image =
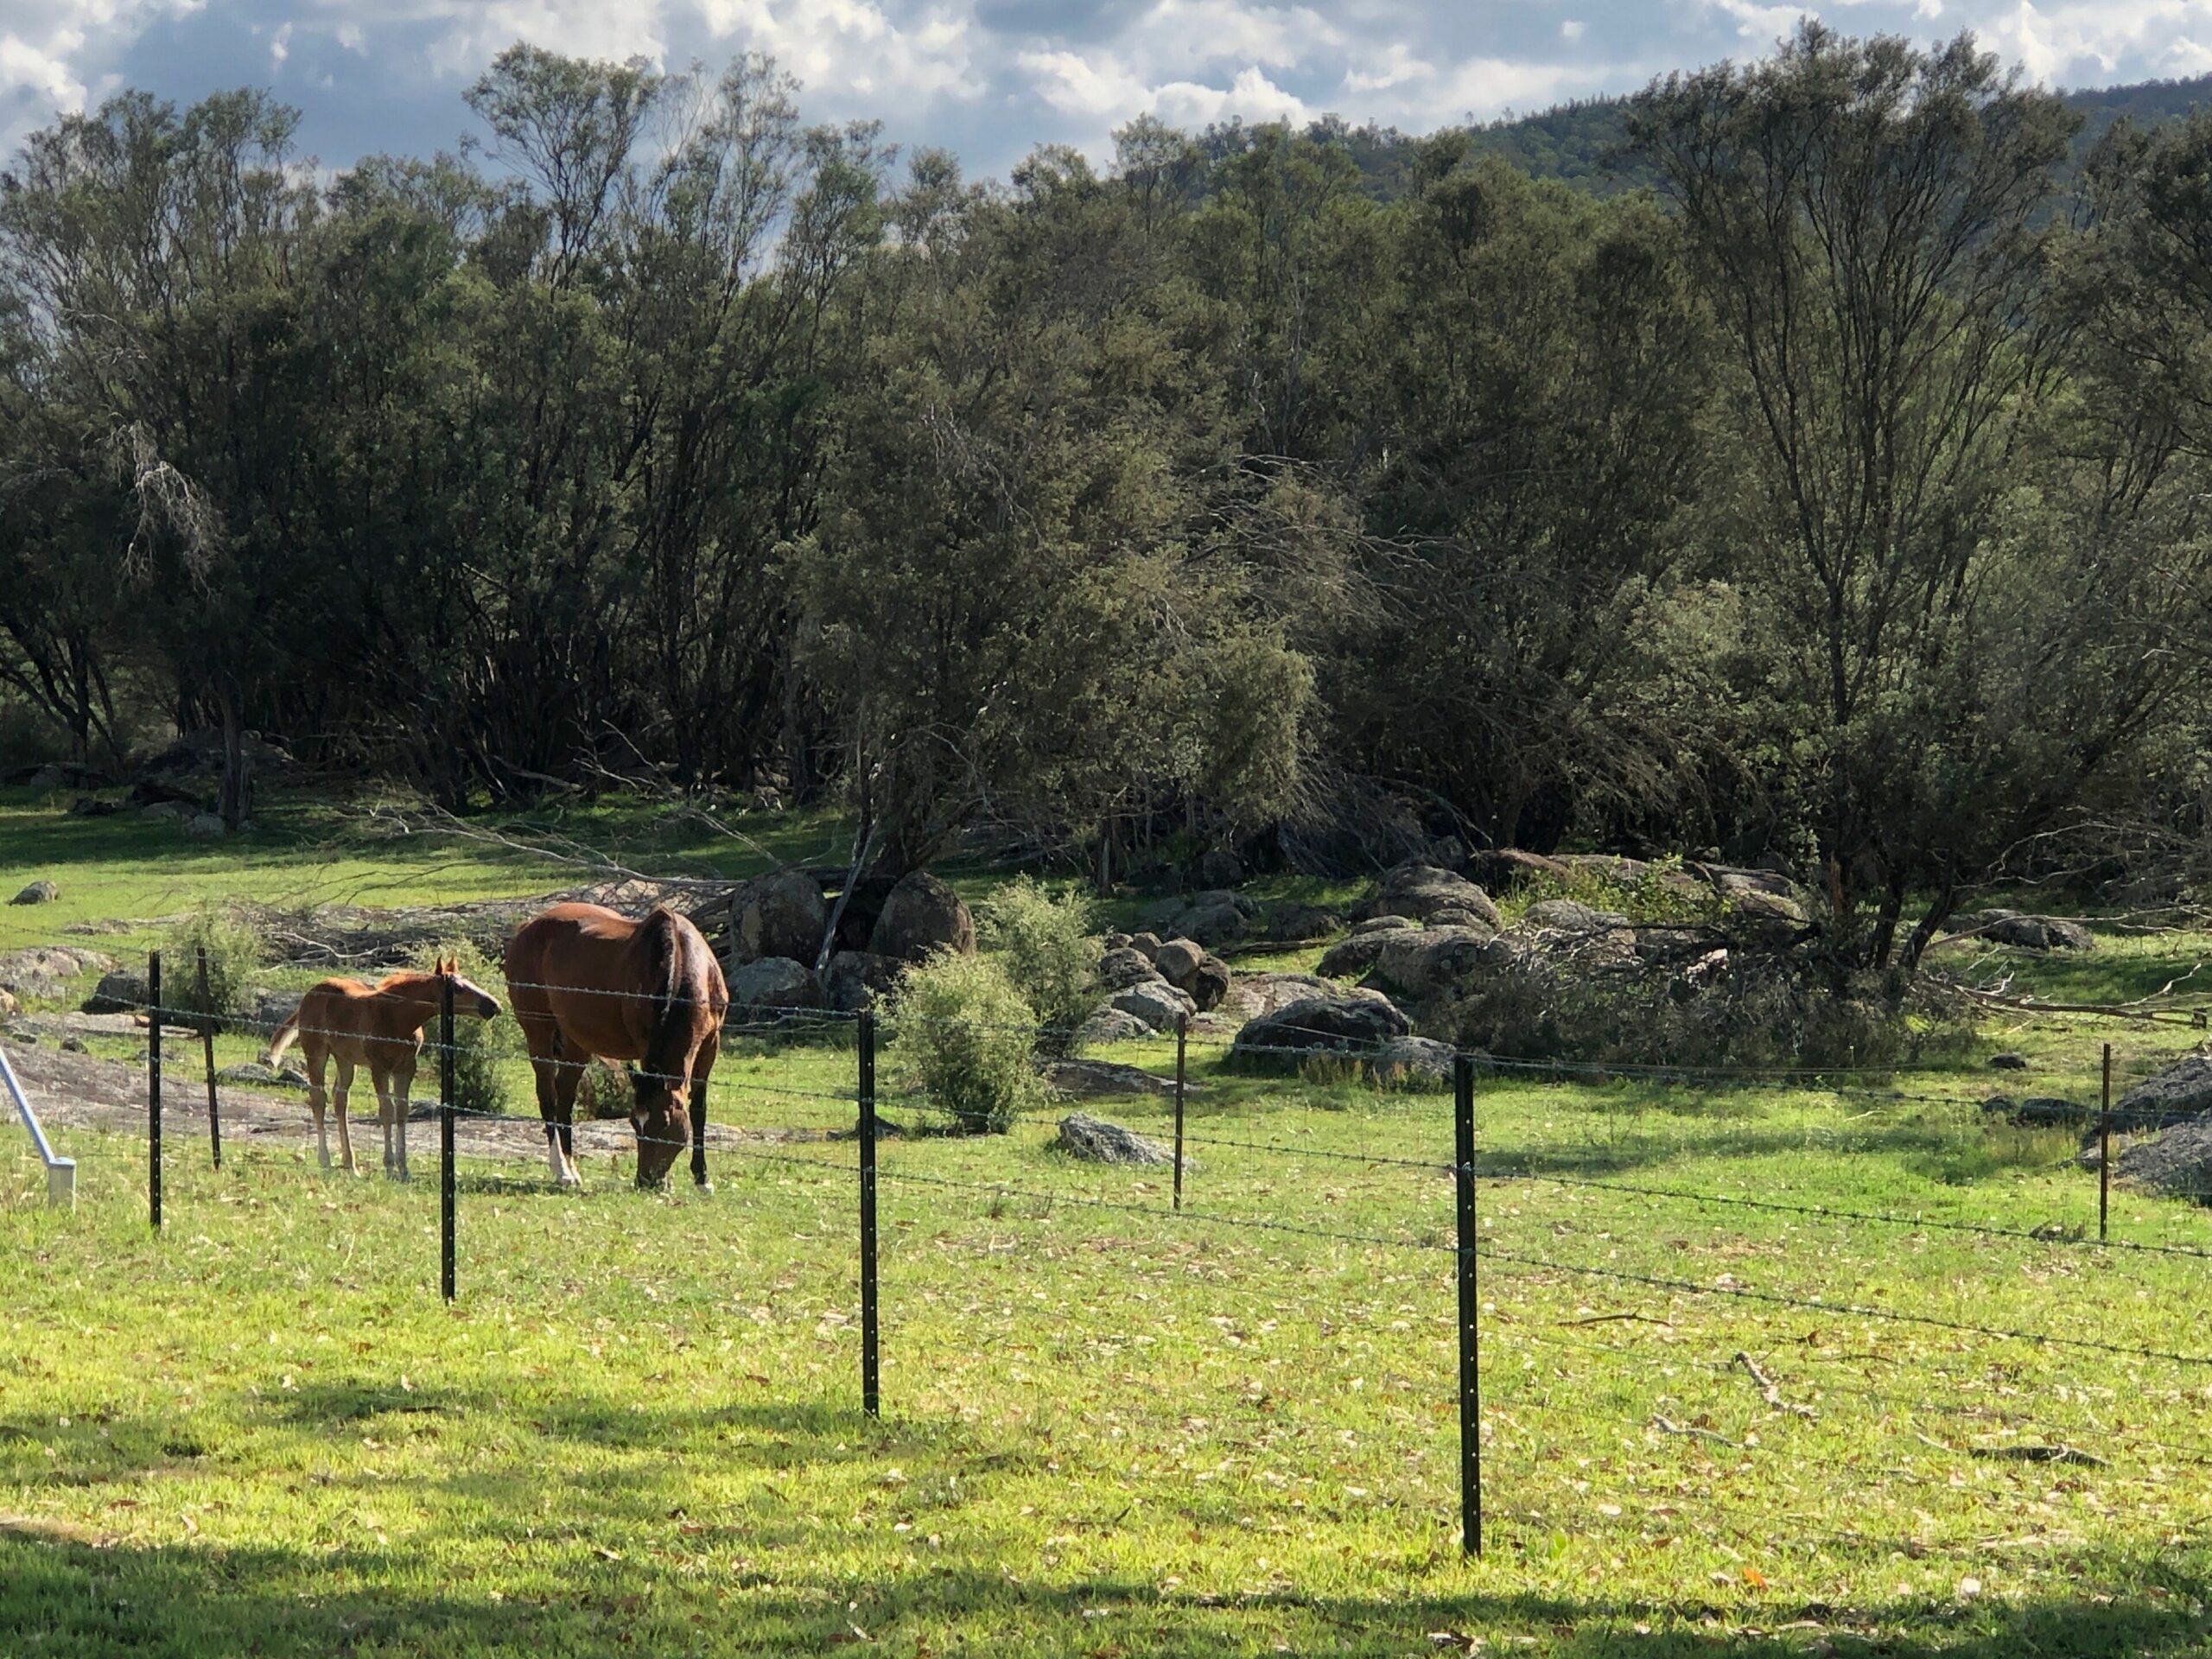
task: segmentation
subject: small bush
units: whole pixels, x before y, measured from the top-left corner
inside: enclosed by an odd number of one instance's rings
[[[1020,1112],[1043,1103],[1050,1096],[1033,1065],[1035,1014],[997,958],[941,951],[903,974],[895,1022],[897,1052],[907,1085],[923,1090],[969,1133],[1004,1133]]]
[[[595,1058],[585,1066],[574,1103],[575,1115],[588,1120],[628,1119],[635,1104],[635,1089],[627,1071],[609,1062]]]
[[[1517,920],[1532,906],[1542,900],[1569,899],[1600,911],[1624,915],[1637,925],[1682,925],[1718,920],[1726,908],[1721,894],[1707,887],[1702,891],[1682,880],[1682,865],[1678,856],[1652,861],[1633,880],[1622,880],[1582,870],[1565,874],[1538,874],[1519,886],[1500,906],[1509,920]]]
[[[1444,1013],[1440,1033],[1463,1046],[1516,1058],[1691,1066],[1879,1067],[1908,1059],[1928,1039],[1915,1029],[1901,1003],[1879,985],[1856,986],[1839,995],[1818,964],[1779,954],[1738,950],[1726,973],[1700,986],[1669,973],[1643,970],[1586,972],[1573,964],[1533,957],[1498,968]]]
[[[1004,887],[978,906],[977,918],[983,944],[1000,955],[1007,977],[1044,1029],[1035,1046],[1044,1052],[1064,1055],[1076,1051],[1075,1032],[1096,1008],[1101,995],[1097,972],[1103,942],[1092,933],[1096,918],[1090,899],[1077,893],[1058,898],[1026,875]]]
[[[501,1067],[525,1054],[519,1027],[507,1011],[489,1022],[456,1014],[454,1106],[467,1112],[499,1113],[508,1110],[512,1094]],[[434,973],[440,957],[452,956],[461,976],[505,1001],[499,968],[474,944],[461,938],[420,947],[410,956],[410,968]],[[425,1033],[423,1076],[418,1076],[416,1092],[435,1098],[439,1089],[436,1021],[435,1017]]]
[[[164,937],[162,946],[164,980],[162,1000],[166,1008],[221,1023],[244,1011],[247,1004],[250,982],[264,963],[265,952],[261,937],[238,912],[212,904],[200,908]],[[202,990],[198,958],[201,950],[206,952],[206,985]]]

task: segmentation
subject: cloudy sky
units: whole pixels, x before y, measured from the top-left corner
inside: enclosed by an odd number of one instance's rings
[[[130,85],[184,101],[223,86],[264,85],[306,111],[304,147],[329,166],[379,149],[421,152],[451,144],[470,123],[458,92],[499,49],[519,37],[569,54],[718,65],[742,49],[766,49],[803,79],[809,118],[880,117],[894,142],[950,145],[974,172],[998,174],[1038,142],[1067,142],[1103,156],[1112,128],[1147,110],[1185,126],[1237,114],[1251,119],[1336,113],[1414,130],[1544,106],[1573,95],[1635,90],[1658,72],[1767,51],[1802,9],[1742,0],[0,0],[0,149],[51,118]],[[1847,33],[1896,32],[1929,40],[1967,28],[2038,81],[2071,86],[2212,73],[2212,0],[1821,0],[1816,10]]]

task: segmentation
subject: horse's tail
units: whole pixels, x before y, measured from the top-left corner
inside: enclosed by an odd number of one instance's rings
[[[648,1074],[673,1080],[683,1077],[689,1054],[694,1001],[687,974],[689,952],[680,918],[664,907],[656,907],[647,920],[655,957],[655,976],[660,982],[660,1005],[640,1069]]]
[[[273,1069],[278,1066],[283,1055],[296,1038],[301,1018],[304,1009],[304,1000],[283,1022],[273,1035],[264,1056],[264,1064]]]

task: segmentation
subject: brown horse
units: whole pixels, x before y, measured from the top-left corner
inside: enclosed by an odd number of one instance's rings
[[[523,925],[507,948],[504,965],[512,1005],[532,1061],[553,1176],[563,1186],[581,1185],[573,1156],[573,1106],[583,1068],[592,1058],[632,1063],[639,1187],[658,1187],[689,1139],[692,1175],[701,1189],[709,1189],[704,1148],[706,1094],[729,997],[721,967],[696,925],[662,906],[638,922],[597,906],[563,903]]]
[[[326,1131],[325,1066],[334,1058],[337,1069],[334,1103],[341,1162],[349,1173],[360,1173],[352,1150],[347,1116],[348,1094],[356,1067],[366,1066],[378,1097],[386,1178],[408,1180],[405,1133],[411,1084],[417,1069],[423,1027],[440,1012],[445,983],[452,983],[456,1013],[489,1020],[501,1012],[498,1001],[458,974],[455,961],[443,958],[432,973],[404,972],[389,976],[374,986],[352,978],[327,978],[313,986],[273,1036],[264,1059],[274,1068],[296,1036],[307,1061],[321,1167],[332,1166]]]

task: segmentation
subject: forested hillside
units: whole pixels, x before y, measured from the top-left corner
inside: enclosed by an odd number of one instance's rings
[[[1931,54],[1812,28],[1772,61],[1673,78],[1640,99],[1412,142],[1324,130],[1126,129],[1110,168],[1040,149],[1002,186],[969,181],[946,154],[897,155],[875,127],[808,125],[795,85],[758,58],[702,81],[512,48],[467,94],[481,154],[375,158],[323,183],[294,150],[296,113],[248,91],[176,109],[131,92],[35,135],[0,184],[0,658],[9,747],[111,768],[165,725],[229,734],[228,816],[249,810],[248,731],[330,772],[399,781],[456,806],[626,780],[849,805],[887,870],[926,861],[973,828],[1107,874],[1222,845],[1310,868],[1387,860],[1435,835],[1543,849],[1567,842],[1776,858],[1824,888],[1857,960],[1907,963],[1967,886],[2021,868],[2111,870],[2190,850],[2202,827],[2212,480],[2212,116],[2088,136],[2083,112],[2165,111],[2183,88],[2064,99],[2013,86],[1965,39]],[[1654,191],[1606,196],[1529,175],[1583,176],[1617,138]]]

